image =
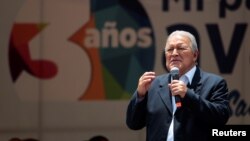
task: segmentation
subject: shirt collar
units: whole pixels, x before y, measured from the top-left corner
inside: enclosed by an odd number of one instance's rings
[[[193,66],[192,69],[190,69],[187,73],[183,74],[188,78],[189,83],[191,84],[194,74],[196,70],[196,66]]]

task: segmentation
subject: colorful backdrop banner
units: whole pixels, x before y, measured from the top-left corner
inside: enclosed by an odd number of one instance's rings
[[[86,140],[101,134],[112,141],[145,140],[144,131],[133,132],[128,129],[125,124],[126,109],[129,99],[136,89],[139,77],[146,71],[155,71],[157,75],[167,73],[163,51],[168,34],[177,29],[191,31],[196,37],[200,53],[198,64],[204,70],[218,74],[227,80],[230,92],[230,106],[232,110],[232,114],[228,124],[250,124],[249,112],[250,104],[250,92],[249,88],[250,73],[250,33],[249,29],[250,5],[250,0],[220,0],[216,1],[206,0],[191,1],[187,0],[180,1],[162,0],[158,1],[144,0],[26,0],[14,2],[3,0],[0,4],[0,28],[0,65],[1,69],[0,76],[1,91],[0,96],[0,140],[8,141],[12,138],[17,137],[21,139],[30,138],[47,141]]]

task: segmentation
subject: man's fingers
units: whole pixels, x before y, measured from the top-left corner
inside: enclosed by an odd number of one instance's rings
[[[144,80],[149,81],[155,78],[155,72],[146,72],[141,76],[140,80],[144,81],[146,81]]]

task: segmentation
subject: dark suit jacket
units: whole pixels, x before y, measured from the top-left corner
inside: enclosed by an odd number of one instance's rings
[[[174,141],[207,141],[209,136],[212,134],[211,129],[219,125],[225,125],[228,120],[230,116],[230,109],[228,99],[228,90],[226,82],[223,78],[217,75],[209,73],[203,71],[197,67],[196,71],[191,84],[186,95],[182,100],[182,107],[177,109],[174,116]],[[169,127],[172,119],[172,103],[170,95],[170,91],[168,85],[170,81],[170,74],[164,74],[155,78],[150,87],[145,98],[139,102],[136,100],[137,92],[135,92],[128,106],[126,123],[129,128],[134,130],[138,130],[146,127],[146,137],[147,141],[166,141],[167,136]]]

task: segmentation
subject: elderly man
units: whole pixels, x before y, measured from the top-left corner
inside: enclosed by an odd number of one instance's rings
[[[166,68],[170,71],[177,68],[178,76],[176,80],[171,73],[162,74],[158,76],[153,72],[145,72],[139,79],[138,85],[137,89],[132,97],[128,106],[126,123],[129,128],[134,130],[138,130],[146,127],[146,137],[147,141],[206,141],[211,134],[211,128],[220,125],[225,125],[230,117],[230,110],[228,98],[228,90],[226,81],[221,77],[215,74],[209,73],[204,71],[196,65],[199,53],[195,37],[190,33],[186,31],[174,31],[168,37],[165,48]],[[177,106],[175,102],[181,102],[177,104]]]

